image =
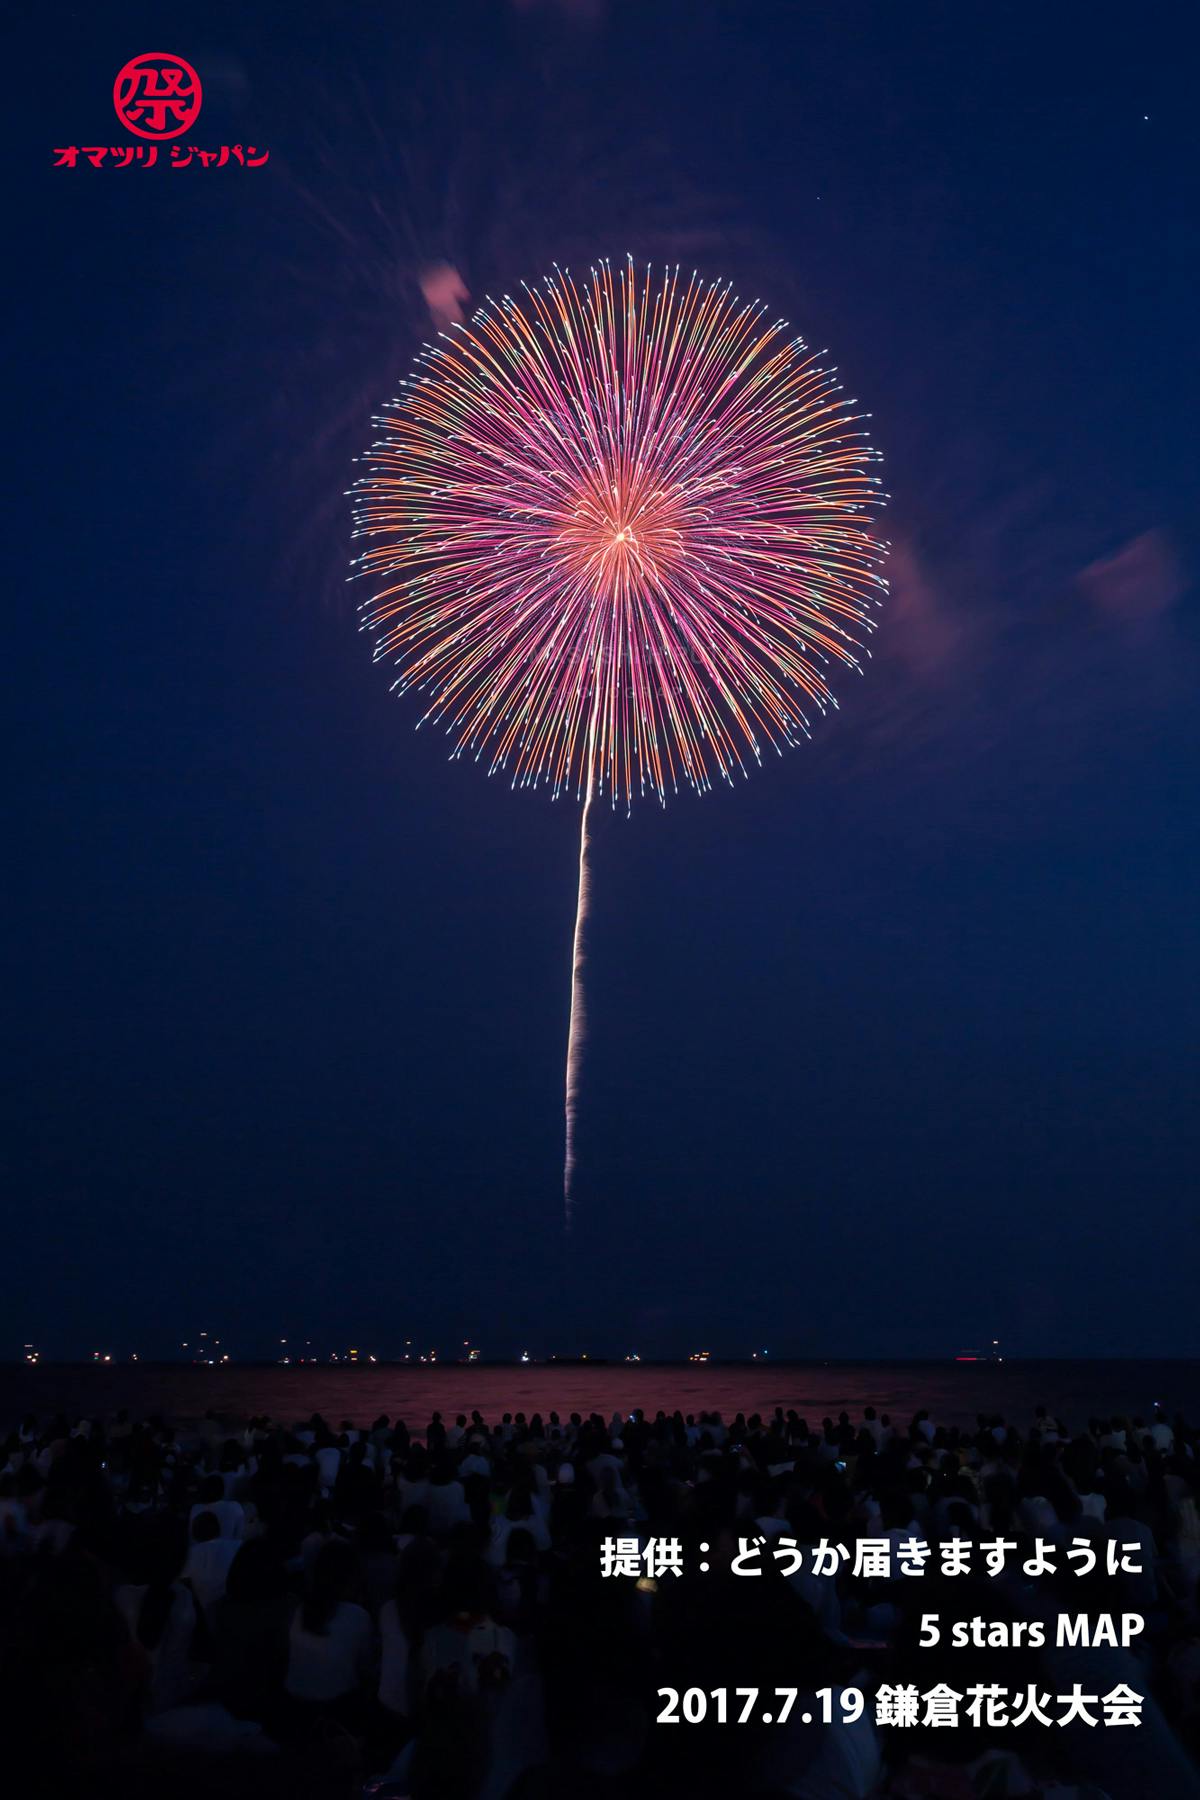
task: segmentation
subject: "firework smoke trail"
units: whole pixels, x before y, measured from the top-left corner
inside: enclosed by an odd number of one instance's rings
[[[584,978],[587,949],[587,934],[591,884],[590,859],[590,814],[595,794],[590,775],[582,809],[577,904],[572,955],[571,1004],[567,1046],[565,1092],[565,1148],[563,1183],[565,1228],[569,1233],[573,1222],[576,1118],[581,1081],[581,1058],[587,1030],[586,995]]]
[[[810,734],[809,712],[836,705],[827,675],[835,665],[857,669],[883,593],[886,545],[872,533],[873,510],[883,499],[862,420],[831,370],[760,303],[742,304],[727,285],[632,264],[599,263],[581,283],[564,270],[485,306],[426,347],[387,414],[354,487],[356,572],[377,584],[361,615],[380,658],[399,665],[395,689],[425,692],[424,721],[441,721],[457,758],[468,752],[519,785],[577,794],[583,809],[566,1088],[565,1201],[571,1216],[584,1003],[590,810],[596,798],[665,797],[685,782],[701,793]]]

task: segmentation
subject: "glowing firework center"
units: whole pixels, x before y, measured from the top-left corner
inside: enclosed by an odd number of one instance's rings
[[[882,498],[862,422],[831,371],[758,304],[742,305],[727,286],[635,269],[630,261],[616,273],[601,263],[580,286],[565,272],[483,309],[425,351],[389,413],[355,488],[358,572],[379,586],[362,611],[379,657],[398,663],[397,687],[426,694],[425,719],[441,721],[455,745],[522,784],[623,798],[713,784],[809,731],[809,713],[834,703],[828,677],[834,666],[857,667],[883,589],[884,544],[871,533],[871,514]]]

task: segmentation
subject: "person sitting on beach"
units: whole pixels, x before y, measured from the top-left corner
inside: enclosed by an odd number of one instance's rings
[[[213,1653],[212,1680],[216,1695],[235,1717],[256,1720],[270,1728],[279,1717],[289,1659],[289,1631],[294,1607],[282,1554],[269,1538],[259,1538],[240,1545],[226,1575],[224,1594],[214,1604],[210,1618]]]
[[[1174,1447],[1174,1431],[1162,1408],[1156,1408],[1153,1421],[1148,1433],[1156,1449],[1163,1452],[1170,1452]]]
[[[461,1458],[458,1465],[460,1477],[465,1479],[472,1475],[478,1475],[488,1479],[491,1473],[491,1464],[486,1454],[486,1440],[480,1433],[474,1433],[468,1441],[466,1452]]]
[[[497,1623],[490,1610],[492,1589],[487,1565],[475,1558],[457,1558],[448,1566],[442,1590],[443,1608],[440,1620],[425,1635],[419,1658],[421,1692],[425,1699],[444,1702],[448,1697],[468,1698],[504,1686],[512,1676],[514,1649],[513,1631]]]
[[[490,1530],[490,1540],[487,1552],[487,1560],[493,1567],[500,1568],[507,1561],[507,1548],[510,1536],[517,1528],[527,1532],[539,1553],[550,1550],[551,1536],[542,1509],[527,1483],[514,1483],[508,1494],[502,1514],[493,1519]]]
[[[191,1540],[181,1577],[189,1585],[202,1612],[207,1616],[225,1592],[229,1569],[242,1547],[240,1540],[221,1536],[219,1523],[212,1509],[203,1509],[194,1514],[191,1524]]]
[[[456,1475],[453,1463],[447,1457],[441,1457],[432,1466],[428,1487],[426,1503],[431,1530],[436,1535],[447,1535],[455,1525],[469,1518],[463,1485]]]
[[[428,1510],[430,1490],[428,1453],[421,1444],[413,1444],[398,1473],[394,1473],[394,1484],[398,1503],[402,1510],[412,1506],[419,1506]]]
[[[373,1666],[374,1634],[369,1613],[355,1598],[358,1592],[356,1559],[349,1545],[332,1538],[316,1554],[309,1578],[307,1593],[290,1624],[286,1692],[293,1700],[331,1711],[349,1722],[357,1711]]]
[[[323,1493],[328,1494],[332,1492],[342,1463],[343,1445],[333,1439],[332,1435],[324,1431],[318,1436],[313,1454],[313,1458],[317,1467],[319,1484]]]
[[[182,1533],[174,1519],[162,1518],[143,1528],[134,1553],[135,1579],[117,1587],[114,1599],[134,1638],[144,1652],[148,1669],[147,1708],[154,1712],[166,1711],[188,1699],[197,1687],[200,1673],[192,1658],[198,1616],[194,1595],[181,1578],[186,1546]]]
[[[245,1524],[245,1510],[240,1501],[226,1498],[224,1482],[220,1474],[212,1474],[204,1478],[199,1484],[196,1501],[191,1509],[189,1523],[193,1523],[197,1515],[203,1510],[207,1510],[217,1519],[220,1536],[237,1540],[243,1536]]]
[[[377,1509],[381,1498],[381,1481],[369,1459],[369,1444],[360,1439],[349,1446],[337,1474],[332,1491],[333,1502],[340,1518],[356,1521]]]
[[[620,1469],[605,1461],[597,1470],[596,1463],[589,1465],[589,1471],[595,1471],[595,1492],[589,1506],[589,1514],[596,1519],[624,1522],[632,1519],[633,1509],[629,1495],[621,1479]]]

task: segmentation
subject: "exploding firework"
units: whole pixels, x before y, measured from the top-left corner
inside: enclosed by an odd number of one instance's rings
[[[882,586],[883,545],[870,532],[869,510],[878,497],[873,453],[832,372],[758,305],[741,306],[727,287],[600,266],[581,288],[565,273],[485,308],[423,355],[390,413],[355,491],[360,572],[385,584],[363,610],[379,657],[399,660],[398,686],[428,693],[427,719],[443,720],[456,745],[525,784],[663,798],[683,780],[702,790],[808,730],[809,711],[830,705],[829,666],[856,666]]]
[[[379,658],[398,664],[397,688],[425,694],[424,720],[441,721],[458,757],[467,752],[522,784],[584,800],[567,1072],[565,1194],[570,1215],[583,1006],[584,943],[589,890],[588,811],[601,794],[614,803],[727,781],[809,732],[811,714],[835,704],[828,679],[836,666],[858,667],[883,589],[884,544],[872,533],[872,512],[881,500],[875,453],[835,374],[760,303],[742,304],[728,286],[627,264],[616,272],[604,262],[579,284],[565,271],[486,306],[425,350],[389,412],[354,489],[358,571],[377,587],[362,613]]]

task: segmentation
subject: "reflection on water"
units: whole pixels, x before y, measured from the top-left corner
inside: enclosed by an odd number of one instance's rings
[[[943,1423],[971,1423],[977,1413],[999,1413],[1023,1425],[1042,1402],[1078,1429],[1095,1413],[1148,1413],[1156,1402],[1194,1415],[1200,1395],[1200,1362],[1025,1362],[963,1364],[945,1363],[869,1363],[653,1365],[392,1366],[317,1368],[235,1365],[214,1368],[168,1365],[0,1367],[0,1432],[27,1410],[89,1416],[128,1407],[136,1417],[156,1411],[173,1418],[197,1418],[209,1410],[238,1417],[264,1413],[287,1422],[319,1411],[331,1423],[368,1421],[383,1413],[421,1428],[435,1408],[448,1415],[477,1408],[489,1419],[508,1411],[628,1413],[632,1409],[718,1410],[724,1415],[792,1407],[811,1421],[845,1410],[855,1417],[869,1404],[905,1423],[921,1407]]]

